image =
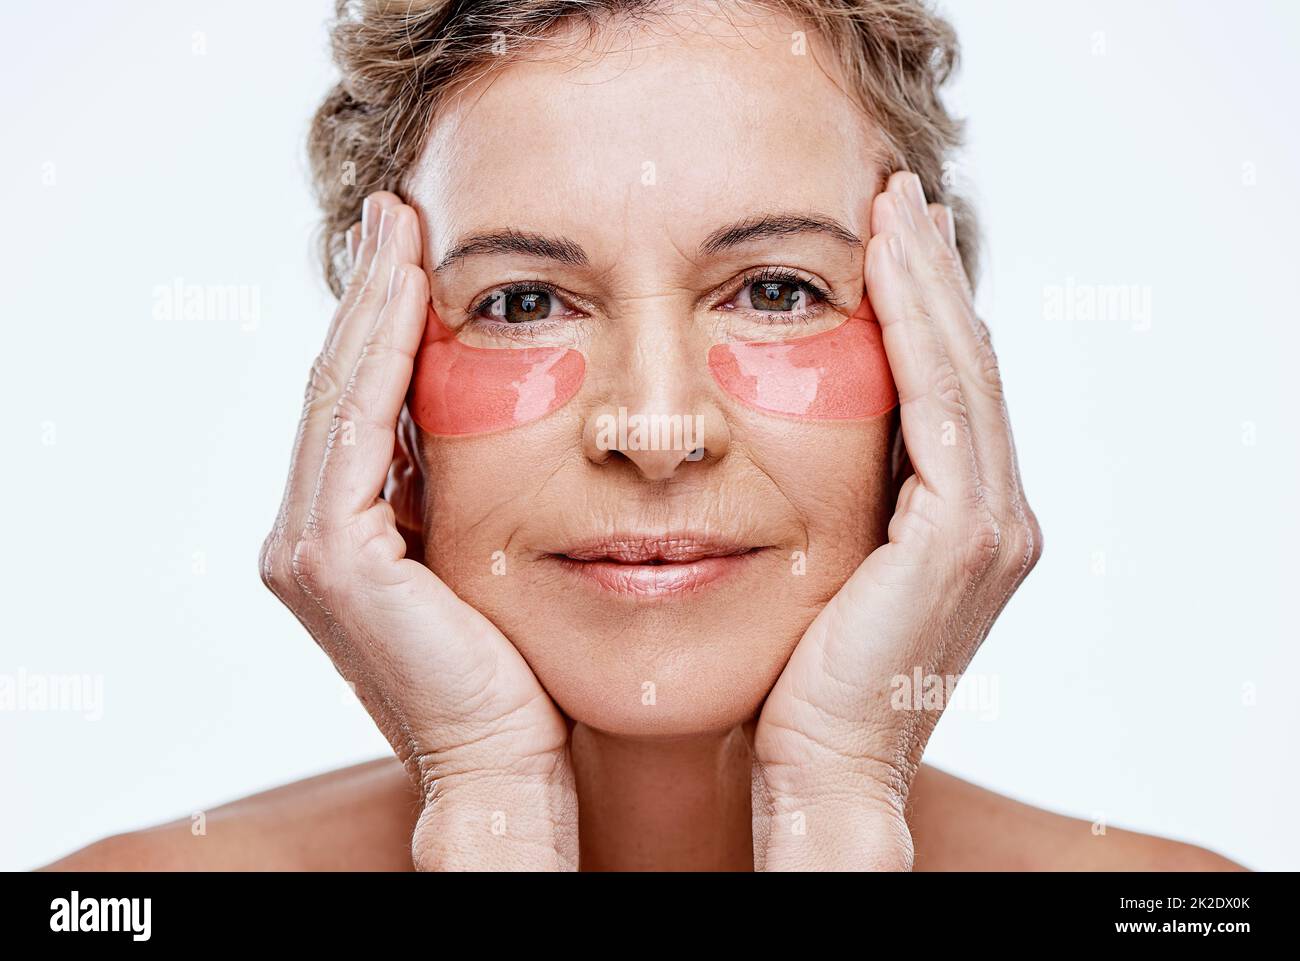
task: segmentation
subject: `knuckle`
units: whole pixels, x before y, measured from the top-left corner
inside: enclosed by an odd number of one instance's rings
[[[950,363],[945,362],[942,366],[934,385],[934,393],[937,400],[943,410],[956,416],[964,418],[966,410],[960,377]]]
[[[333,565],[329,563],[325,542],[322,538],[308,535],[297,538],[290,553],[290,567],[294,583],[310,596],[321,597],[330,590],[330,573],[333,569]]]
[[[909,477],[910,493],[905,484],[906,502],[904,503],[901,494],[899,508],[889,522],[887,533],[892,542],[914,544],[920,547],[933,544],[942,544],[947,531],[945,508],[942,500]]]
[[[1014,586],[1018,586],[1036,565],[1042,554],[1042,535],[1037,520],[1025,505],[1017,510],[1017,519],[1003,527],[1003,562],[1002,567],[1005,578]]]
[[[962,363],[962,372],[972,387],[983,395],[1000,402],[1003,395],[1002,380],[999,361],[993,349],[987,326],[971,311],[968,315],[972,343],[961,351]]]
[[[962,546],[960,559],[965,572],[974,579],[980,579],[993,569],[1004,552],[1004,535],[1002,527],[987,509],[981,507],[969,518],[962,541]]]
[[[349,429],[349,425],[356,425],[360,415],[360,409],[349,389],[339,397],[333,409],[327,441],[328,446],[332,447],[338,442],[340,434]]]
[[[932,251],[933,268],[941,281],[945,282],[958,291],[966,291],[968,287],[968,279],[957,252],[942,239],[934,245]]]
[[[1004,575],[1015,584],[1027,573],[1031,563],[1032,538],[1026,525],[1017,523],[1008,526],[1005,530],[1006,549],[1003,553],[1003,565]]]
[[[405,554],[406,544],[395,524],[395,512],[389,503],[379,500],[372,509],[362,516],[358,536],[356,555],[363,565],[386,565],[401,559]]]
[[[262,582],[277,598],[284,600],[293,587],[293,580],[289,563],[284,548],[284,539],[278,526],[264,540],[259,551],[259,571]]]
[[[373,331],[370,338],[361,350],[359,362],[381,369],[389,369],[392,364],[403,356],[403,352],[394,339],[394,332],[391,325],[378,323]]]
[[[941,526],[933,519],[932,515],[922,510],[911,509],[895,514],[889,522],[887,533],[891,542],[922,546],[938,542],[942,532]]]
[[[1003,391],[999,361],[992,347],[987,328],[975,317],[973,324],[975,339],[975,349],[974,378],[982,390],[997,400],[1001,400]]]
[[[384,302],[387,298],[387,291],[389,279],[387,272],[381,269],[378,254],[368,266],[365,275],[361,278],[358,289],[356,304],[354,310],[367,310],[373,314]]]
[[[978,380],[982,387],[996,396],[1000,397],[1002,392],[1002,382],[999,365],[996,356],[989,349],[981,349],[978,353],[978,358],[976,371]]]
[[[999,367],[995,357],[990,352],[979,350],[969,369],[970,381],[977,396],[983,397],[995,404],[1002,404],[1004,396]]]
[[[339,447],[353,447],[376,425],[368,417],[362,404],[358,403],[353,390],[349,388],[345,390],[335,405],[331,418],[326,440],[326,451],[333,451]]]
[[[324,351],[312,362],[303,404],[309,409],[316,410],[332,406],[338,396],[342,385],[337,373],[336,365],[328,351]]]
[[[1037,518],[1033,511],[1026,503],[1023,507],[1024,523],[1024,535],[1028,541],[1025,552],[1026,564],[1025,570],[1026,574],[1035,567],[1042,556],[1043,548],[1043,536],[1041,527]]]
[[[395,514],[390,504],[380,500],[370,509],[356,516],[347,524],[325,533],[307,530],[295,543],[291,552],[290,566],[293,583],[307,595],[319,601],[329,598],[338,601],[357,589],[375,571],[405,557],[406,543],[395,523]]]

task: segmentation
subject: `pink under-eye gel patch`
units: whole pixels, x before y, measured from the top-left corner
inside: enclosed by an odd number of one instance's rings
[[[836,328],[807,337],[774,342],[739,342],[716,345],[709,350],[708,365],[717,383],[734,398],[760,411],[787,416],[823,420],[843,420],[871,418],[885,413],[897,406],[897,396],[878,323],[860,313]]]
[[[409,405],[413,421],[429,434],[454,436],[486,433],[523,425],[543,417],[563,406],[578,392],[585,374],[585,360],[576,350],[560,347],[540,347],[487,349],[461,344],[430,308],[424,339],[415,361]]]

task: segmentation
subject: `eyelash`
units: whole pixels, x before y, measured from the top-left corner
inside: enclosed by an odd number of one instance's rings
[[[470,321],[498,335],[517,340],[528,340],[536,337],[564,319],[524,323],[505,323],[488,320],[479,314],[499,296],[509,297],[517,293],[546,292],[570,309],[567,299],[556,285],[543,281],[517,281],[491,289],[491,295],[482,299],[470,311]],[[748,286],[759,283],[790,283],[810,295],[823,306],[840,307],[840,303],[828,290],[788,268],[766,267],[747,272],[739,279],[728,301],[734,298]],[[804,318],[797,322],[805,322],[810,310],[801,315],[783,311],[751,311],[756,314],[773,313],[789,317]]]
[[[788,268],[778,268],[766,267],[744,274],[737,285],[733,298],[747,287],[759,283],[789,283],[810,295],[823,305],[834,307],[841,306],[838,300],[827,290],[816,283],[801,276],[796,272]],[[755,313],[771,313],[782,315],[788,313],[783,311],[755,311]],[[792,316],[805,316],[811,311],[805,311],[805,314]]]
[[[480,312],[489,306],[499,296],[509,297],[517,293],[546,292],[568,307],[568,302],[556,285],[543,281],[517,281],[493,288],[490,296],[483,298],[470,311],[470,323],[475,324],[493,333],[510,339],[527,340],[535,337],[563,321],[550,319],[524,324],[498,322],[479,316]]]

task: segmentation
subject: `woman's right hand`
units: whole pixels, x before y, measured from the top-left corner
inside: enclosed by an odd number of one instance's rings
[[[391,193],[375,193],[366,199],[362,222],[348,234],[354,269],[309,380],[282,506],[259,557],[263,581],[299,619],[350,683],[421,791],[423,807],[412,842],[414,865],[421,869],[577,869],[577,802],[569,756],[567,723],[509,639],[420,563],[405,556],[405,542],[382,492],[393,457],[397,426],[426,322],[429,283],[421,265],[421,236],[416,212]]]

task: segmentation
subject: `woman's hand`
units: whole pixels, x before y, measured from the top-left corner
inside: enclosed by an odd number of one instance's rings
[[[417,869],[576,869],[577,813],[566,722],[516,649],[487,619],[455,596],[427,567],[405,556],[405,543],[382,491],[394,455],[395,433],[424,329],[429,298],[416,213],[389,192],[367,197],[362,222],[348,235],[355,268],[309,380],[283,504],[259,559],[263,580],[301,621],[354,689],[421,791],[425,803],[411,845]]]
[[[918,177],[901,171],[873,201],[865,269],[867,293],[879,321],[899,396],[903,441],[914,473],[903,482],[886,542],[866,559],[809,627],[764,705],[753,735],[757,770],[756,823],[768,829],[756,839],[756,866],[772,869],[862,868],[911,869],[913,844],[903,813],[913,778],[942,708],[919,710],[909,695],[900,704],[894,693],[912,683],[918,668],[924,678],[960,676],[1003,607],[1041,555],[1041,532],[1024,498],[998,371],[986,328],[975,315],[971,293],[956,250],[951,213],[941,205],[928,206]]]

